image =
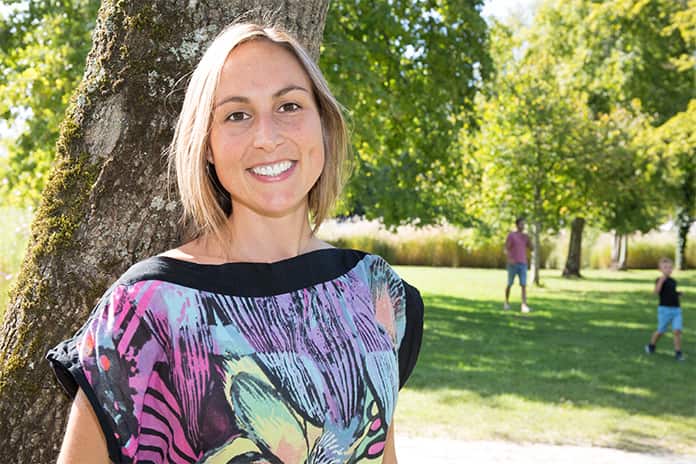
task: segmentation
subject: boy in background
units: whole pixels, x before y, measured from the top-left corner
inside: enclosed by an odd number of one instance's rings
[[[682,293],[677,291],[677,281],[670,277],[673,269],[673,262],[669,259],[664,257],[659,260],[659,270],[663,273],[656,281],[654,293],[659,295],[658,316],[658,326],[657,331],[653,333],[650,343],[644,347],[647,354],[651,354],[655,353],[656,343],[666,331],[669,324],[671,324],[674,335],[674,339],[675,359],[683,362],[684,358],[681,348],[681,335],[683,326],[682,315],[679,298]]]

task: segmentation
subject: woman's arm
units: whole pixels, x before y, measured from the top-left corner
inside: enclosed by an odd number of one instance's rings
[[[105,437],[92,407],[83,391],[79,389],[73,402],[68,421],[66,432],[58,459],[57,464],[74,464],[83,463],[106,464],[110,463],[108,455]]]
[[[383,457],[382,464],[397,464],[397,458],[395,450],[394,437],[394,423],[392,422],[389,427],[386,440]]]

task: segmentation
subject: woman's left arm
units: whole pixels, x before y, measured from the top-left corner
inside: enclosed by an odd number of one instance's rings
[[[392,422],[389,427],[386,440],[383,457],[382,464],[397,464],[397,458],[395,449],[394,436],[394,423]]]

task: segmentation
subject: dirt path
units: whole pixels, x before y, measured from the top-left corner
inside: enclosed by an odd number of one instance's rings
[[[518,444],[505,442],[483,441],[467,442],[442,439],[399,436],[397,439],[399,464],[566,464],[696,464],[696,456],[657,455],[641,454],[606,448],[571,446],[559,446],[539,444]]]

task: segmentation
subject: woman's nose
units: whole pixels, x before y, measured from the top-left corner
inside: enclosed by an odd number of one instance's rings
[[[256,125],[254,135],[254,147],[267,151],[273,151],[281,141],[281,136],[278,130],[277,124],[272,115],[268,114],[258,114],[256,121]]]

